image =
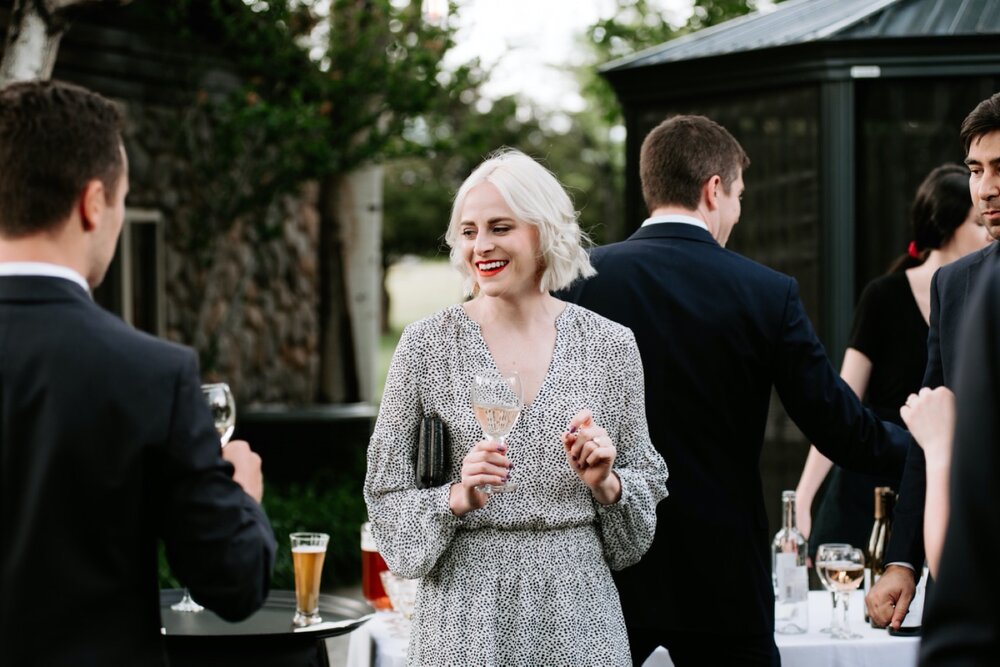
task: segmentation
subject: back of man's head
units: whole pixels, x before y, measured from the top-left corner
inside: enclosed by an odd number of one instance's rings
[[[677,206],[690,210],[698,209],[703,184],[714,175],[720,175],[724,191],[728,194],[731,185],[750,162],[743,148],[727,130],[707,117],[694,115],[679,115],[667,119],[651,131],[643,141],[640,154],[640,177],[644,199],[649,212],[664,206]]]
[[[996,93],[978,104],[963,121],[960,132],[960,137],[966,154],[968,154],[972,143],[987,134],[1000,130],[1000,93]]]
[[[99,179],[104,185],[105,198],[110,202],[116,191],[124,166],[121,148],[122,115],[115,105],[101,96],[78,86],[55,81],[16,82],[0,90],[0,231],[0,237],[14,239],[53,230],[71,214],[74,205],[89,181]]]

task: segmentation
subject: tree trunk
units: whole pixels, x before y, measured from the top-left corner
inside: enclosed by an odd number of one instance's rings
[[[124,5],[132,0],[14,0],[10,18],[3,57],[0,63],[0,88],[14,81],[37,80],[46,80],[51,78],[61,38],[68,26],[64,13],[68,8],[100,4]]]
[[[340,223],[344,268],[346,300],[353,338],[353,356],[357,377],[359,398],[363,401],[373,401],[379,392],[376,375],[380,328],[382,270],[381,253],[383,168],[377,164],[357,168],[340,180],[338,219]]]
[[[10,19],[3,58],[0,62],[0,88],[14,81],[45,79],[49,79],[54,66],[60,40],[66,24],[49,13],[43,2],[36,0],[15,0]]]
[[[348,302],[340,215],[343,208],[343,176],[332,176],[321,185],[320,206],[319,274],[320,286],[319,310],[320,368],[317,401],[323,403],[335,403],[358,402],[360,398]]]

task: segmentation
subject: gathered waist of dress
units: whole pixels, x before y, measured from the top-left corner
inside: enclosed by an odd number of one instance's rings
[[[542,554],[560,554],[567,556],[574,552],[579,557],[583,551],[603,560],[602,544],[596,527],[591,522],[575,525],[539,528],[516,528],[484,527],[473,529],[458,529],[453,538],[451,548],[453,554],[464,552],[483,554],[498,550],[503,552],[506,558],[530,557]]]

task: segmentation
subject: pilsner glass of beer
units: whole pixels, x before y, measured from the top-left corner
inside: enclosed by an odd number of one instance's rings
[[[290,537],[291,541],[294,572],[296,600],[296,610],[293,620],[293,625],[303,627],[320,623],[322,620],[318,612],[321,574],[329,537],[327,533],[292,533]]]
[[[362,592],[365,599],[374,609],[382,611],[392,609],[391,601],[384,588],[381,576],[382,572],[388,571],[387,565],[377,549],[371,532],[370,523],[366,522],[361,526],[362,576]]]

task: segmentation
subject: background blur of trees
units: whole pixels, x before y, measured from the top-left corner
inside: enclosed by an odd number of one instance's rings
[[[357,167],[376,162],[384,165],[383,263],[386,267],[404,255],[443,256],[443,238],[453,194],[461,182],[488,153],[502,146],[515,147],[541,160],[567,186],[581,215],[582,226],[598,244],[624,237],[623,201],[624,135],[620,109],[613,93],[597,72],[600,64],[752,11],[769,0],[694,0],[691,14],[681,26],[668,23],[658,0],[616,0],[613,15],[586,28],[579,38],[587,58],[574,71],[586,106],[576,113],[540,108],[525,97],[486,98],[481,90],[491,73],[477,61],[446,69],[443,58],[454,45],[463,3],[451,1],[444,20],[429,21],[419,0],[171,0],[176,29],[208,20],[219,25],[218,45],[238,63],[244,86],[226,101],[203,98],[191,125],[210,124],[218,138],[208,150],[193,150],[204,199],[196,208],[206,214],[191,241],[193,256],[208,261],[224,228],[243,212],[273,207],[277,194],[308,178],[320,178],[325,193],[335,193],[336,178]],[[324,329],[344,329],[336,288],[323,305]],[[337,287],[337,248],[332,248],[324,282]],[[339,221],[327,214],[323,219],[324,238],[335,239]],[[329,354],[330,362],[348,369],[350,360]],[[263,237],[278,230],[260,229]],[[234,11],[237,3],[251,11]]]
[[[479,90],[490,74],[477,63],[469,63],[460,80],[455,78],[448,102],[436,116],[429,116],[412,128],[407,140],[424,147],[422,152],[386,164],[383,256],[386,266],[407,254],[432,257],[447,255],[443,240],[454,192],[469,173],[491,151],[503,146],[515,147],[541,160],[568,188],[581,215],[581,224],[597,244],[619,240],[624,236],[623,203],[624,134],[620,108],[610,87],[598,73],[599,65],[687,33],[748,13],[764,3],[753,0],[695,0],[691,15],[684,25],[670,25],[656,0],[617,0],[614,15],[589,26],[579,37],[588,57],[574,72],[587,106],[574,114],[537,108],[530,100],[514,97],[488,101]]]

